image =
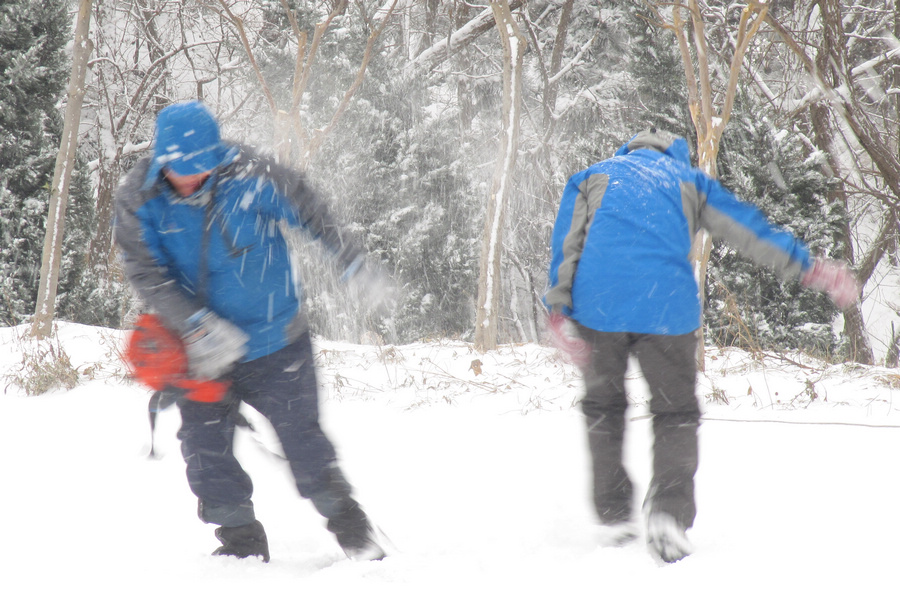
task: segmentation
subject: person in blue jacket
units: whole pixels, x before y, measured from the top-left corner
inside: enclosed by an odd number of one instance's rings
[[[190,379],[228,382],[228,391],[219,402],[198,402],[182,395],[176,400],[183,420],[179,432],[190,488],[198,498],[200,520],[218,525],[216,536],[222,544],[213,554],[270,559],[266,534],[253,509],[251,480],[234,456],[233,447],[236,407],[242,401],[258,410],[274,426],[300,494],[310,499],[346,554],[353,559],[379,559],[385,556],[366,514],[352,495],[352,490],[338,465],[335,449],[320,427],[315,369],[301,289],[282,228],[303,228],[327,247],[348,276],[373,287],[379,281],[366,266],[364,252],[351,241],[301,175],[243,145],[221,140],[217,120],[203,104],[190,100],[166,107],[158,114],[152,154],[141,159],[126,176],[115,193],[115,240],[120,249],[126,276],[144,303],[184,344]]]
[[[565,187],[552,235],[548,290],[544,299],[549,309],[551,337],[580,366],[586,389],[582,404],[592,459],[594,504],[601,523],[600,543],[618,545],[637,538],[639,530],[633,518],[633,486],[622,460],[626,404],[624,377],[629,356],[635,356],[650,389],[654,439],[653,476],[643,504],[647,539],[650,548],[666,562],[675,562],[692,552],[686,533],[695,519],[694,477],[698,464],[697,434],[701,410],[695,393],[697,332],[701,316],[698,287],[689,255],[694,236],[701,228],[786,279],[797,279],[810,288],[826,291],[842,309],[859,300],[860,288],[844,263],[812,257],[805,243],[771,224],[757,208],[741,201],[719,183],[691,165],[687,141],[670,133],[652,128],[635,135],[612,156],[572,176]],[[571,335],[570,319],[578,336]]]

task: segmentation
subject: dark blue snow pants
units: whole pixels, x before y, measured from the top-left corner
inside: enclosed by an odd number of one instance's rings
[[[278,436],[300,494],[311,499],[319,512],[328,519],[353,504],[350,487],[337,466],[335,449],[320,427],[316,378],[310,337],[305,333],[299,340],[272,354],[234,367],[227,376],[233,382],[225,398],[219,403],[196,402],[180,398],[178,402],[183,423],[178,434],[187,466],[187,476],[190,487],[199,500],[199,516],[205,522],[231,527],[252,523],[256,519],[251,498],[253,490],[251,479],[234,456],[233,447],[236,413],[241,402],[247,403],[269,420]]]
[[[694,478],[698,465],[698,431],[700,412],[695,392],[697,339],[695,333],[675,336],[596,331],[578,325],[579,334],[592,346],[591,361],[582,371],[587,389],[581,407],[585,416],[593,471],[594,503],[601,522],[610,524],[630,519],[632,515],[633,485],[623,463],[623,445],[627,404],[625,378],[629,355],[636,358],[651,392],[650,409],[653,420],[653,476],[644,504],[644,509],[668,513],[687,529],[692,526],[695,516]]]

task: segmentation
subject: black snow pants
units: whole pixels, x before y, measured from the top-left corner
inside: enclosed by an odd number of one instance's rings
[[[349,512],[362,513],[351,495],[351,489],[337,465],[335,448],[320,427],[316,378],[310,337],[305,333],[299,340],[274,353],[234,367],[227,376],[233,381],[225,399],[214,404],[177,399],[183,422],[178,434],[187,466],[187,476],[190,487],[199,500],[199,516],[205,522],[231,527],[252,523],[255,519],[252,497],[253,484],[233,453],[235,420],[240,402],[246,402],[269,420],[278,436],[300,494],[312,500],[318,512],[328,519]]]
[[[696,333],[675,336],[596,331],[578,325],[579,333],[592,347],[590,364],[582,369],[586,388],[581,407],[585,416],[593,471],[593,499],[601,523],[611,524],[631,519],[633,509],[633,485],[623,463],[623,445],[626,407],[625,376],[629,355],[636,357],[651,392],[650,409],[653,420],[653,476],[644,504],[645,510],[669,513],[686,529],[692,526],[695,517],[694,478],[698,465],[698,431],[700,412],[695,390],[696,368]]]

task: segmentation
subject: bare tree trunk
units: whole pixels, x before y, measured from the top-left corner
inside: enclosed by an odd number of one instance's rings
[[[113,250],[112,243],[112,226],[114,194],[119,179],[121,155],[117,144],[115,156],[107,156],[104,148],[100,149],[98,160],[96,212],[95,216],[96,228],[93,234],[88,251],[87,268],[92,272],[100,271],[107,272]]]
[[[820,103],[815,103],[810,108],[811,121],[817,145],[828,153],[829,165],[838,183],[833,190],[828,192],[831,200],[838,201],[847,209],[847,196],[833,136],[833,130],[827,107]],[[874,355],[866,333],[861,306],[857,303],[844,311],[844,319],[843,332],[849,342],[850,360],[866,364],[874,364]],[[830,36],[825,36],[816,60],[821,77],[826,78],[830,68],[830,58],[831,50],[827,47],[831,41]],[[842,240],[844,248],[844,257],[851,265],[855,262],[849,222],[846,222],[842,230]],[[828,81],[831,86],[835,81]]]
[[[89,35],[92,0],[81,0],[77,17],[73,49],[73,61],[68,89],[66,113],[60,147],[56,162],[51,190],[38,294],[31,334],[38,339],[51,335],[62,249],[68,191],[75,159],[88,58],[92,51],[92,44]]]
[[[689,97],[689,108],[697,136],[698,167],[711,177],[717,178],[716,162],[721,138],[730,119],[740,72],[750,40],[754,37],[767,14],[768,6],[763,3],[750,2],[742,10],[737,28],[734,47],[722,106],[719,110],[712,104],[716,96],[713,85],[703,18],[697,0],[687,0],[688,19],[693,30],[692,42],[697,64],[695,68],[686,26],[681,13],[683,6],[677,3],[672,7],[672,19],[666,26],[674,32],[682,55]],[[709,257],[712,249],[712,238],[702,229],[694,239],[691,253],[700,292],[701,303],[705,303],[705,288]],[[700,371],[705,369],[704,327],[702,322],[698,334],[697,364]],[[665,23],[662,13],[657,12],[660,21]]]
[[[792,36],[790,32],[774,19],[769,18],[768,21],[801,60],[808,71],[827,98],[829,105],[836,117],[845,123],[872,161],[895,200],[900,198],[900,159],[883,140],[881,136],[850,93],[851,83],[848,72],[840,73],[839,87],[829,85],[822,77],[817,67]],[[864,283],[885,251],[876,248],[874,255],[862,258],[858,270],[860,280]],[[840,16],[840,3],[834,0],[819,3],[827,13],[836,12],[831,27],[826,26],[827,33],[841,35]],[[844,46],[839,41],[829,59],[840,61],[836,64],[846,64],[842,55]],[[895,228],[896,224],[896,217],[893,223],[886,223],[886,227]],[[886,209],[895,211],[896,201]]]
[[[491,5],[503,47],[503,93],[502,128],[497,162],[486,212],[481,255],[475,330],[475,346],[480,351],[496,349],[500,292],[500,269],[504,215],[511,189],[516,160],[521,102],[521,76],[525,40],[518,28],[512,15],[508,0],[492,0]]]
[[[550,77],[555,76],[560,70],[573,7],[575,0],[565,0],[562,5],[549,66],[547,70]],[[543,122],[545,131],[551,129],[553,121],[559,86],[559,79],[552,80],[548,77],[544,84],[543,95]]]
[[[341,101],[335,110],[331,120],[326,126],[316,131],[309,143],[304,156],[303,165],[304,167],[321,146],[326,138],[336,126],[348,107],[352,98],[363,82],[367,68],[372,56],[375,42],[384,29],[397,4],[398,0],[388,0],[379,11],[380,20],[373,22],[361,63],[354,81],[346,91]]]
[[[843,30],[841,6],[839,0],[819,0],[815,3],[821,11],[823,23],[823,55],[819,64],[813,61],[785,27],[770,17],[767,21],[800,59],[807,71],[823,93],[828,104],[837,119],[851,132],[868,156],[895,201],[886,203],[884,219],[881,229],[863,257],[859,258],[856,264],[856,270],[859,281],[865,285],[878,264],[885,255],[889,246],[888,240],[896,233],[898,224],[897,201],[900,197],[900,158],[885,142],[852,93],[853,82],[846,56],[846,42]],[[851,338],[855,361],[873,364],[874,358],[865,337],[862,316],[858,308],[845,312],[845,331],[860,330],[855,340]]]
[[[456,78],[456,95],[460,118],[460,128],[464,135],[470,131],[476,112],[472,92],[473,87],[468,77],[461,76]],[[453,25],[460,30],[469,20],[470,6],[465,3],[460,3],[457,7]],[[455,65],[460,73],[469,73],[471,68],[470,62],[465,54],[459,54],[454,59]]]
[[[302,168],[306,167],[344,114],[356,92],[363,82],[367,68],[372,56],[375,42],[386,26],[396,7],[398,0],[387,0],[375,13],[375,17],[369,22],[370,33],[361,63],[354,81],[346,91],[328,124],[311,132],[306,129],[300,120],[300,107],[322,39],[334,19],[345,12],[349,4],[348,0],[337,0],[325,20],[316,24],[312,40],[307,47],[307,34],[300,29],[294,14],[286,0],[280,1],[290,21],[298,46],[292,89],[292,104],[289,110],[284,110],[279,107],[257,61],[242,17],[232,10],[233,6],[224,0],[218,0],[221,14],[235,28],[272,113],[278,160],[286,164],[295,164]],[[295,142],[300,151],[294,156]]]

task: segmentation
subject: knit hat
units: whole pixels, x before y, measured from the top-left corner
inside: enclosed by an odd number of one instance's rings
[[[187,101],[170,105],[160,112],[157,119],[154,145],[153,172],[165,168],[181,176],[202,173],[215,169],[222,161],[224,153],[217,122],[209,110],[199,101]]]

